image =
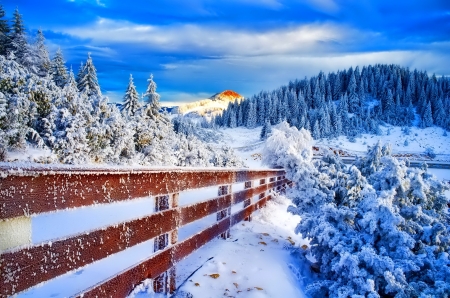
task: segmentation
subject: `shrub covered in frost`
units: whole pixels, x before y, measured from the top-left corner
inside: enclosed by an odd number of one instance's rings
[[[299,131],[283,123],[275,128],[265,147],[265,162],[271,165],[284,166],[287,171],[287,178],[293,181],[294,185],[287,193],[294,203],[288,210],[303,217],[295,230],[311,240],[310,251],[320,267],[319,278],[307,286],[308,293],[314,297],[446,297],[450,291],[450,222],[447,210],[447,199],[444,195],[445,185],[426,172],[426,168],[408,168],[404,163],[392,157],[389,146],[377,145],[370,149],[365,157],[357,160],[352,166],[346,167],[336,156],[327,155],[320,160],[313,161],[309,133],[303,130]]]
[[[436,157],[436,153],[434,152],[434,148],[430,147],[428,147],[427,149],[426,147],[425,153],[428,157],[432,158],[432,159]]]

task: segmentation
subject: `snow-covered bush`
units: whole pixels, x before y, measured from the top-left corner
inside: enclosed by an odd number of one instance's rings
[[[287,194],[295,204],[288,209],[292,213],[300,215],[302,219],[295,230],[311,240],[309,250],[316,260],[319,268],[318,279],[307,286],[308,293],[314,297],[447,297],[450,292],[450,222],[447,210],[447,199],[444,195],[445,185],[426,172],[426,168],[407,168],[403,161],[392,158],[389,146],[378,144],[369,150],[366,157],[357,160],[352,166],[346,167],[337,156],[327,155],[316,161],[312,161],[311,137],[307,131],[299,131],[283,123],[275,128],[265,147],[266,163],[287,168],[287,178],[295,182]]]
[[[425,154],[432,159],[436,157],[436,155],[434,151],[434,148],[430,147],[429,147],[425,149]]]

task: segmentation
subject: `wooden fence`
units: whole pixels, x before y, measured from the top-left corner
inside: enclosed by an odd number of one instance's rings
[[[34,286],[127,249],[142,242],[153,239],[155,253],[142,262],[121,272],[111,272],[110,278],[75,295],[81,297],[125,297],[142,281],[149,278],[153,280],[153,286],[156,292],[172,293],[175,289],[175,264],[197,249],[216,237],[229,237],[229,228],[242,220],[248,219],[254,211],[265,205],[272,190],[279,190],[286,185],[285,172],[281,170],[239,170],[205,169],[137,170],[69,169],[22,169],[0,168],[0,297],[7,297],[26,290]],[[150,215],[45,243],[31,244],[31,215],[99,204],[107,204],[151,196],[155,205],[155,212]],[[211,214],[217,214],[217,222],[191,237],[179,242],[177,234],[179,228]],[[200,198],[196,203],[180,207],[178,203],[179,193],[185,190],[217,186],[217,198]],[[244,208],[231,215],[231,206],[243,202]],[[243,190],[233,192],[232,184],[244,183]]]

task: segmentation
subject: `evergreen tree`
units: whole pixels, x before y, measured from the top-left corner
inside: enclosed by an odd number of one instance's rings
[[[261,131],[260,138],[261,140],[265,140],[269,137],[272,132],[272,126],[271,126],[269,121],[267,120],[266,120],[263,126]]]
[[[311,133],[314,139],[318,140],[319,138],[320,140],[321,134],[321,130],[318,120],[315,120],[314,125],[312,129],[312,133]]]
[[[237,126],[243,126],[244,124],[243,116],[244,104],[240,104],[242,105],[238,105],[237,122]]]
[[[76,78],[77,85],[78,87],[79,81],[80,83],[82,79],[84,74],[84,66],[83,62],[80,62],[80,64]]]
[[[66,108],[73,116],[81,111],[79,110],[85,110],[85,106],[91,104],[86,100],[84,102],[85,96],[81,95],[80,97],[79,93],[72,69],[70,70],[67,81],[63,87],[63,91],[65,98],[64,102],[61,103],[61,108]]]
[[[445,127],[446,116],[443,104],[442,102],[442,98],[439,98],[436,102],[436,109],[435,113],[432,113],[434,117],[433,119],[435,124],[441,126],[441,127]]]
[[[352,73],[349,82],[347,90],[348,98],[348,102],[349,112],[351,113],[355,113],[359,111],[359,98],[357,92],[357,86],[355,76],[353,71]]]
[[[265,121],[266,106],[265,97],[264,97],[260,95],[260,96],[257,97],[258,105],[258,115],[257,124],[262,125]]]
[[[153,78],[153,74],[151,74],[149,79],[148,80],[147,79],[148,83],[147,89],[144,95],[147,99],[146,112],[148,116],[150,116],[151,119],[155,120],[159,118],[160,114],[159,115],[159,110],[161,109],[159,100],[160,96],[157,92],[156,94],[157,85],[154,81]]]
[[[342,127],[341,118],[339,114],[337,113],[335,105],[332,103],[330,103],[331,108],[330,109],[330,115],[331,129],[330,129],[333,136],[337,137],[337,136],[341,135],[342,131]]]
[[[341,86],[340,73],[338,72],[336,76],[333,84],[332,99],[335,100],[339,100],[341,96]]]
[[[22,63],[26,58],[29,49],[28,44],[26,40],[24,22],[23,24],[22,16],[16,7],[13,18],[13,24],[10,39],[10,45],[11,51],[14,55],[17,62]]]
[[[48,51],[45,45],[45,38],[41,29],[39,29],[37,33],[37,36],[36,41],[34,46],[34,50],[36,53],[36,65],[37,75],[41,76],[42,77],[46,76],[49,72],[51,67],[51,63],[49,57]]]
[[[62,52],[60,48],[59,47],[54,57],[51,62],[51,66],[50,73],[55,84],[60,87],[64,87],[68,78],[67,70],[65,64],[65,63]],[[83,68],[82,66],[81,69]]]
[[[5,12],[2,5],[0,3],[0,55],[6,56],[10,47],[10,38],[9,36],[10,32],[10,28],[6,19],[4,19],[5,15]]]
[[[431,103],[429,101],[426,106],[422,120],[422,127],[431,127],[433,124],[433,120],[431,107]]]
[[[136,112],[140,107],[139,100],[139,96],[134,85],[132,75],[130,74],[129,82],[124,98],[124,102],[121,107],[121,110],[125,115],[130,116],[134,116]]]
[[[386,102],[384,106],[384,110],[383,111],[387,119],[389,119],[393,117],[395,117],[395,108],[393,95],[391,89],[388,89],[387,92],[386,98]]]
[[[93,62],[89,52],[88,57],[86,63],[80,71],[79,74],[77,84],[79,91],[85,93],[89,96],[95,96],[100,97],[101,93],[100,88],[97,77],[96,69]]]
[[[256,125],[256,105],[252,102],[254,101],[249,101],[249,105],[247,119],[247,128],[254,128]]]
[[[236,111],[234,107],[235,106],[233,106],[229,114],[229,126],[230,128],[234,128],[237,127],[237,120]]]

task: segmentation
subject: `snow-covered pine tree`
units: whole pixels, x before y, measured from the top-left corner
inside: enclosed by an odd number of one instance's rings
[[[446,116],[443,104],[443,101],[441,97],[437,99],[436,104],[436,110],[434,114],[433,115],[434,117],[433,122],[437,125],[443,127],[445,127],[445,124],[447,116]]]
[[[429,102],[427,102],[426,106],[422,119],[421,126],[424,127],[424,128],[433,126],[433,120],[431,108],[431,103]]]
[[[256,122],[257,118],[256,111],[256,105],[250,99],[249,103],[247,119],[247,128],[251,128],[249,129],[256,127]]]
[[[258,107],[258,111],[257,124],[259,125],[263,125],[265,122],[266,110],[265,97],[259,95],[256,99]]]
[[[5,15],[5,12],[2,5],[0,3],[0,55],[7,56],[8,51],[10,48],[10,36],[9,38],[10,32],[10,28],[6,19],[4,19]]]
[[[260,138],[261,140],[265,140],[269,137],[272,132],[272,127],[269,121],[267,119],[266,121],[262,127],[261,134],[260,133]]]
[[[57,52],[56,52],[54,57],[51,62],[51,64],[50,73],[53,80],[58,87],[63,88],[66,84],[66,82],[68,78],[67,70],[65,64],[65,60],[64,60],[62,52],[60,48],[58,48]]]
[[[43,33],[41,29],[38,29],[36,40],[34,45],[34,49],[36,58],[36,68],[37,72],[36,74],[42,77],[44,77],[48,75],[50,71],[51,65],[51,64],[48,51],[45,45],[45,38]]]
[[[243,113],[244,107],[247,105],[242,104],[237,106],[238,110],[237,115],[237,126],[243,126],[244,124],[244,118]]]
[[[341,96],[341,87],[340,72],[338,72],[333,83],[332,98],[334,100],[339,100]]]
[[[80,92],[86,93],[89,97],[92,96],[99,97],[102,95],[100,89],[97,77],[96,69],[93,63],[90,53],[88,53],[88,58],[85,65],[83,65],[78,74],[77,81],[78,85],[77,86]]]
[[[234,104],[231,109],[229,115],[228,113],[229,119],[229,126],[230,128],[234,128],[237,127],[237,121],[236,110],[234,106]]]
[[[78,89],[78,85],[81,81],[84,75],[84,65],[82,61],[81,60],[80,64],[76,77],[77,87]]]
[[[316,140],[320,139],[322,135],[321,134],[321,128],[317,119],[316,119],[312,128],[312,133],[311,133],[314,139]]]
[[[357,89],[357,85],[355,77],[354,72],[352,72],[349,82],[347,90],[348,98],[348,108],[350,113],[355,113],[359,112],[359,104],[360,100],[358,96]]]
[[[124,98],[124,102],[121,107],[121,112],[128,116],[134,116],[136,112],[140,107],[139,99],[139,95],[136,90],[136,88],[133,82],[133,78],[131,74],[130,75],[129,82]]]
[[[331,126],[330,129],[332,136],[336,137],[342,134],[342,125],[340,115],[337,113],[335,104],[331,102],[330,103],[330,109],[329,107],[330,113],[330,122]]]
[[[146,92],[145,92],[143,96],[147,98],[147,102],[145,106],[146,113],[151,119],[156,120],[160,118],[160,115],[159,110],[161,109],[159,100],[160,96],[157,92],[156,94],[157,85],[154,81],[153,78],[153,74],[151,74],[149,79],[147,80],[148,84]]]
[[[14,55],[17,62],[21,63],[27,54],[28,44],[26,40],[25,31],[25,27],[22,19],[22,15],[19,12],[18,8],[14,11],[12,28],[10,35],[10,50]]]

